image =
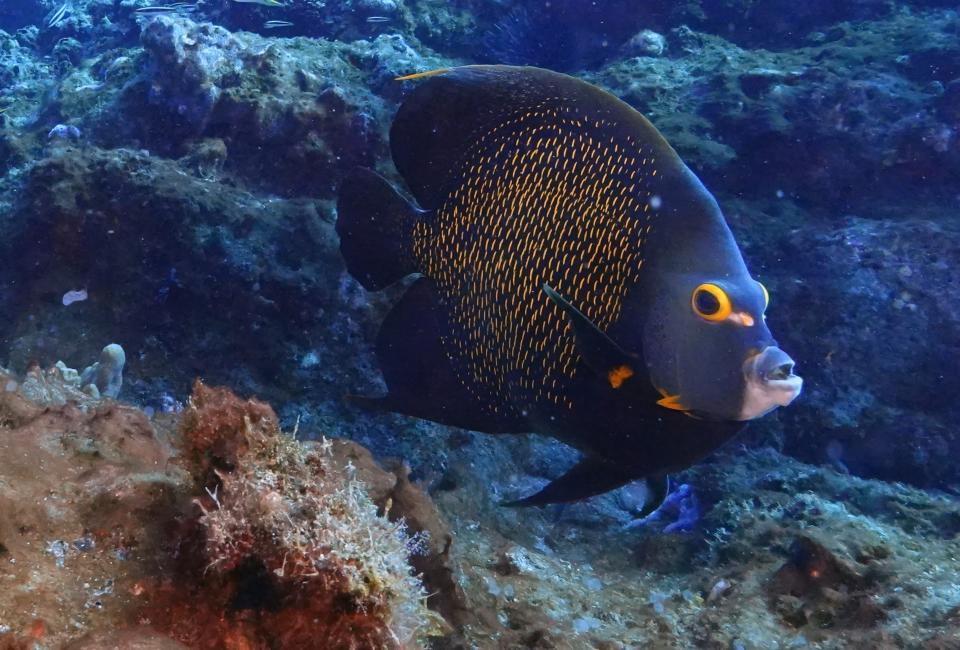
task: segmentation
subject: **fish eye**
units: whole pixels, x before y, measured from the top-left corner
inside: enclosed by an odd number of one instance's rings
[[[763,308],[765,311],[770,301],[769,293],[767,289],[763,283],[757,282],[762,290],[764,299],[764,306]]]
[[[693,291],[691,303],[695,314],[708,321],[715,322],[723,321],[729,317],[732,311],[732,305],[729,296],[721,287],[711,283],[705,283],[700,285]]]

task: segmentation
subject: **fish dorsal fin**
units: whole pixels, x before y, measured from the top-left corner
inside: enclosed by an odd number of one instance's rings
[[[537,68],[492,65],[458,67],[408,75],[400,79],[425,79],[411,83],[419,84],[406,98],[400,108],[391,129],[390,140],[393,160],[420,205],[428,209],[438,209],[446,196],[451,178],[469,158],[469,150],[493,129],[520,118],[552,120],[561,107],[582,122],[603,131],[604,136],[626,141],[626,136],[650,151],[664,169],[669,165],[682,166],[675,152],[646,118],[610,93],[567,75]]]
[[[607,382],[612,389],[619,390],[627,386],[645,385],[647,371],[645,363],[639,355],[626,352],[603,332],[578,309],[546,283],[543,288],[546,295],[568,315],[576,342],[577,349],[587,366],[596,374]]]

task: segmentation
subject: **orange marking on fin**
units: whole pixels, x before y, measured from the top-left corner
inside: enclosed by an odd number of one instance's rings
[[[657,404],[666,408],[673,410],[682,411],[686,410],[682,404],[680,395],[665,395],[662,399],[657,401]],[[665,392],[661,390],[661,394]]]
[[[394,81],[403,81],[416,79],[444,74],[451,71],[453,68],[441,68],[437,69],[395,77]]]
[[[615,367],[608,372],[607,378],[612,388],[619,389],[624,383],[624,382],[635,374],[632,368],[627,365],[621,365],[616,367]]]

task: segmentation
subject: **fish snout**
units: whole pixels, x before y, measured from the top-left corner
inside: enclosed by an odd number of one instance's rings
[[[758,353],[751,356],[745,361],[743,369],[746,381],[746,389],[739,419],[747,420],[759,417],[779,406],[787,406],[800,394],[802,387],[802,379],[793,373],[795,363],[789,355],[777,346],[768,346]]]
[[[781,381],[789,379],[793,374],[793,369],[796,363],[785,352],[778,347],[772,346],[766,348],[757,356],[754,368],[754,371],[762,381]]]

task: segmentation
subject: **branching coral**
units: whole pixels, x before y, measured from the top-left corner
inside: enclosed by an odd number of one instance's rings
[[[419,580],[410,573],[409,556],[423,544],[422,536],[408,534],[403,521],[391,522],[378,512],[351,465],[340,466],[332,456],[330,443],[307,448],[281,432],[271,407],[254,401],[242,401],[226,390],[206,387],[198,382],[182,425],[185,459],[197,482],[197,517],[193,538],[203,560],[191,569],[198,584],[192,599],[176,602],[172,590],[151,618],[191,647],[223,647],[224,639],[234,639],[235,647],[336,648],[396,648],[416,646],[430,633],[440,628],[440,618],[425,608],[425,594]],[[192,613],[206,608],[218,602],[229,616],[195,616],[198,626],[185,625]]]

